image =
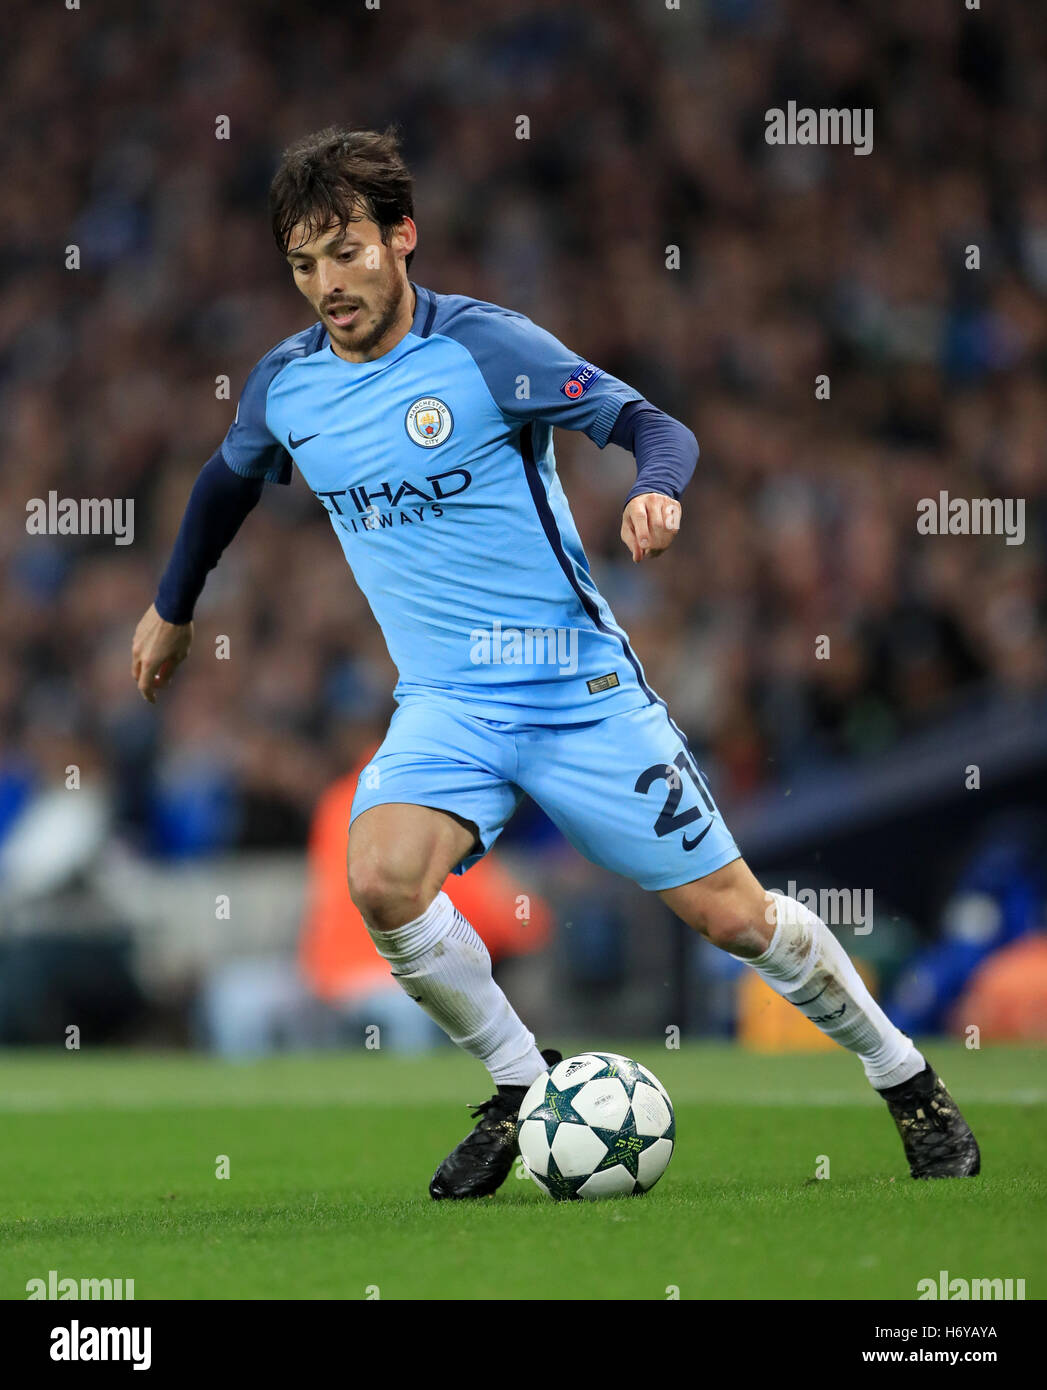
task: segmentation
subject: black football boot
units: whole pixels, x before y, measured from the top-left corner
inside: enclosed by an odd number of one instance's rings
[[[908,1081],[881,1091],[901,1136],[912,1177],[918,1179],[974,1176],[980,1172],[980,1151],[973,1134],[941,1079],[928,1064],[922,1072]]]
[[[518,1152],[518,1113],[529,1086],[500,1086],[493,1098],[470,1108],[473,1117],[480,1117],[474,1128],[439,1166],[429,1185],[430,1196],[435,1199],[462,1199],[492,1195],[508,1176]],[[540,1053],[550,1068],[563,1059],[559,1052],[549,1049]]]

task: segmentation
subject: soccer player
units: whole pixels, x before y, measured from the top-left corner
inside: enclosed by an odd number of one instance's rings
[[[913,1178],[967,1176],[979,1172],[978,1144],[938,1075],[873,1000],[841,945],[819,916],[794,899],[765,892],[739,853],[684,737],[650,686],[625,634],[596,588],[554,465],[552,426],[582,431],[601,448],[611,441],[635,453],[638,476],[624,503],[621,536],[635,563],[649,563],[673,544],[681,523],[681,497],[699,451],[692,432],[521,314],[461,295],[433,293],[407,277],[417,242],[411,181],[393,133],[330,128],[287,149],[272,183],[270,201],[274,239],[318,321],[267,351],[247,378],[233,423],[192,490],[170,562],[134,636],[132,670],[140,691],[151,703],[190,651],[193,609],[208,574],[269,482],[287,484],[296,465],[330,521],[397,665],[396,710],[384,742],[356,788],[348,837],[348,889],[391,973],[452,1040],[487,1066],[497,1092],[473,1112],[478,1124],[440,1165],[429,1186],[434,1199],[489,1195],[505,1180],[517,1151],[516,1113],[527,1086],[560,1054],[543,1051],[492,977],[488,950],[441,889],[449,872],[463,873],[489,850],[525,793],[533,798],[584,856],[656,893],[688,925],[753,969],[832,1039],[855,1054],[898,1125]]]

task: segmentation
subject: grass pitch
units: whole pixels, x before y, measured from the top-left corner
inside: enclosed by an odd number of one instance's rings
[[[464,1102],[485,1099],[492,1089],[481,1065],[449,1048],[416,1060],[365,1052],[286,1057],[239,1065],[180,1055],[17,1052],[0,1056],[0,1298],[24,1299],[30,1278],[134,1278],[136,1299],[368,1298],[395,1299],[667,1299],[700,1299],[915,1298],[921,1277],[1023,1277],[1028,1299],[1043,1298],[1047,1283],[1044,1241],[1047,1078],[1043,1051],[930,1044],[928,1050],[979,1136],[984,1173],[972,1181],[913,1183],[886,1108],[869,1090],[856,1059],[843,1054],[763,1057],[719,1045],[688,1045],[674,1052],[646,1043],[604,1039],[590,1045],[635,1056],[656,1072],[674,1099],[678,1146],[665,1177],[646,1197],[556,1205],[528,1179],[511,1176],[495,1198],[465,1203],[431,1202],[426,1187],[435,1166],[472,1125]],[[820,1155],[829,1161],[829,1179],[814,1179]],[[221,1156],[228,1158],[229,1178],[215,1177]]]

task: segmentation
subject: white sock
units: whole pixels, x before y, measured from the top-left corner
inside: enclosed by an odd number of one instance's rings
[[[368,930],[380,955],[391,962],[393,976],[457,1045],[483,1062],[497,1085],[529,1085],[547,1068],[531,1033],[523,1024],[492,977],[490,954],[481,938],[442,890],[418,918],[392,931]]]
[[[892,1024],[869,992],[844,949],[828,927],[815,913],[792,897],[775,894],[777,925],[768,950],[747,963],[773,988],[832,1039],[859,1056],[870,1083],[880,1091],[908,1080],[924,1069],[925,1060],[908,1037]]]

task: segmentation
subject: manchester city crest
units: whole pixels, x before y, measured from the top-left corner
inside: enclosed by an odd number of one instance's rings
[[[442,443],[451,435],[453,428],[453,419],[450,409],[442,400],[434,397],[423,397],[416,400],[408,409],[405,419],[405,426],[408,434],[412,441],[423,448],[432,448]]]

